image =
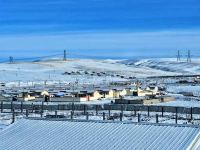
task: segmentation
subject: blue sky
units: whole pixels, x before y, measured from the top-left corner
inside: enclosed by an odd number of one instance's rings
[[[175,55],[177,49],[191,49],[195,53],[199,53],[200,29],[200,1],[196,0],[111,0],[0,0],[0,51],[7,55],[12,52],[18,52],[18,54],[25,51],[28,55],[31,53],[35,54],[47,52],[52,53],[68,48],[71,53],[83,53],[89,55],[102,55],[130,56],[167,55],[171,56]]]

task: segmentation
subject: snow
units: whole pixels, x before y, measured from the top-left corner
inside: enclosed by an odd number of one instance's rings
[[[197,63],[179,63],[171,60],[157,59],[148,60],[143,59],[137,61],[133,60],[134,61],[133,65],[126,65],[132,62],[132,60],[115,60],[110,59],[105,60],[83,59],[77,60],[70,60],[66,62],[58,61],[34,62],[26,62],[10,64],[2,63],[0,65],[0,77],[1,81],[19,81],[17,80],[26,81],[35,81],[54,80],[68,81],[75,80],[76,78],[84,80],[88,80],[91,82],[95,81],[92,77],[90,78],[87,76],[77,76],[79,75],[69,77],[61,74],[67,71],[69,72],[74,71],[87,71],[106,72],[114,74],[119,74],[129,76],[143,77],[155,75],[168,75],[166,74],[174,75],[183,73],[187,72],[194,73],[199,72],[198,64],[199,66],[200,61]],[[114,77],[107,77],[107,80],[124,80]],[[105,77],[95,77],[95,80],[101,78],[101,82]]]
[[[11,114],[5,114],[7,113],[3,114],[0,113],[0,132],[2,130],[11,124],[12,120],[11,118],[12,118]]]
[[[114,81],[123,81],[126,79],[122,79],[118,77],[95,77],[97,76],[92,77],[87,75],[72,75],[68,76],[66,75],[62,75],[63,73],[67,71],[67,72],[85,70],[90,71],[89,67],[90,68],[99,72],[102,71],[107,68],[114,68],[110,66],[106,66],[110,63],[102,61],[101,62],[92,60],[73,60],[75,61],[62,62],[58,62],[54,61],[50,62],[28,62],[12,64],[0,64],[0,77],[1,81],[8,82],[10,82],[10,84],[14,84],[17,80],[22,82],[21,85],[24,82],[32,81],[43,82],[43,84],[45,80],[49,81],[59,81],[74,82],[78,79],[80,82],[85,83],[102,83],[103,80]],[[102,69],[94,66],[104,66]]]
[[[155,105],[164,106],[174,106],[187,107],[191,108],[192,107],[200,107],[200,102],[198,101],[172,101],[174,102],[169,102],[157,104]]]
[[[137,61],[133,60],[127,60],[123,62],[125,64],[130,66],[130,65],[134,67],[144,68],[145,67],[159,71],[161,71],[165,72],[165,75],[170,75],[187,74],[196,74],[200,73],[200,59],[198,58],[194,58],[191,63],[187,63],[186,59],[180,62],[178,62],[177,63],[176,58],[155,58],[153,59],[142,59]],[[161,73],[160,75],[162,75]]]
[[[189,85],[177,85],[179,86],[175,85],[168,85],[167,87],[167,91],[170,92],[174,93],[187,92],[191,92],[195,95],[193,96],[200,96],[200,86],[199,85],[195,86]]]
[[[156,58],[154,59],[127,60],[121,60],[107,59],[103,60],[87,59],[79,59],[69,60],[65,62],[63,61],[26,62],[24,62],[11,64],[3,63],[0,64],[0,76],[1,82],[7,82],[7,85],[11,86],[15,86],[20,80],[22,85],[32,85],[31,81],[36,82],[39,84],[43,84],[47,80],[49,84],[52,83],[61,81],[64,83],[74,82],[78,80],[82,84],[99,84],[104,82],[121,81],[127,81],[119,77],[113,77],[108,75],[99,77],[100,76],[92,76],[83,74],[81,75],[63,75],[64,72],[78,71],[99,72],[105,72],[111,75],[118,75],[116,74],[122,75],[126,77],[136,77],[140,78],[152,76],[178,75],[183,74],[196,74],[200,73],[200,59],[193,59],[192,63],[182,62],[176,62],[176,59],[172,58]]]

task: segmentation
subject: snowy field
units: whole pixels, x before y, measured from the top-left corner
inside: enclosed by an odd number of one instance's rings
[[[20,80],[24,81],[53,80],[70,80],[66,76],[62,75],[64,72],[77,71],[81,71],[79,70],[86,71],[107,72],[115,74],[118,74],[130,76],[142,77],[154,75],[164,75],[171,74],[171,75],[175,74],[171,68],[175,65],[176,69],[179,67],[184,70],[178,72],[183,73],[186,71],[182,67],[186,65],[185,63],[177,63],[173,61],[170,64],[170,60],[166,65],[166,61],[161,62],[156,60],[152,61],[148,60],[144,60],[138,61],[131,65],[124,64],[125,60],[101,60],[83,59],[78,60],[73,60],[65,62],[58,61],[40,62],[26,62],[10,64],[2,63],[0,65],[0,77],[2,81],[15,81]],[[191,68],[191,66],[196,66],[193,64],[186,64],[188,65],[185,67],[190,68],[190,71],[198,72],[200,70],[197,68]],[[164,70],[160,67],[152,67],[152,65],[157,66],[164,66],[169,68],[168,70]],[[112,81],[116,79],[112,77]],[[72,79],[73,81],[73,76]]]
[[[185,85],[177,85],[179,86],[175,85],[171,85],[167,86],[167,91],[173,93],[187,92],[191,92],[195,95],[193,96],[200,96],[200,86],[198,85],[199,86]]]
[[[79,81],[79,83],[86,84],[88,83],[93,84],[105,82],[119,81],[123,81],[127,80],[116,76],[117,75],[122,75],[126,77],[136,77],[140,78],[152,76],[178,75],[183,74],[196,74],[200,73],[200,59],[193,59],[192,63],[182,62],[176,62],[176,58],[164,58],[160,59],[157,58],[153,59],[129,60],[114,60],[110,59],[102,60],[86,59],[82,59],[70,60],[65,62],[61,61],[31,62],[24,62],[11,64],[5,63],[0,63],[0,78],[1,82],[10,82],[10,85],[14,85],[17,81],[21,81],[21,84],[31,84],[31,80],[40,83],[44,83],[45,80],[52,82],[59,81],[68,83],[71,82]],[[86,71],[90,72],[105,72],[110,75],[100,76],[92,76],[83,74],[79,75],[62,75],[66,72],[71,72],[74,71],[78,71],[82,72]]]
[[[64,75],[62,74],[66,72],[77,71],[99,71],[97,72],[103,71],[106,67],[102,69],[99,69],[94,67],[95,65],[100,66],[106,66],[107,64],[108,63],[103,64],[96,62],[98,64],[94,64],[95,61],[89,60],[75,60],[77,61],[59,62],[32,62],[9,64],[0,64],[0,78],[2,82],[9,82],[8,85],[14,85],[20,81],[21,81],[21,85],[33,84],[30,81],[38,82],[36,83],[40,84],[44,84],[44,81],[48,80],[48,83],[53,84],[58,81],[63,83],[67,83],[79,81],[80,84],[86,84],[91,83],[89,84],[106,82],[119,81],[125,81],[125,79],[122,79],[118,77],[104,76],[99,77],[95,76],[86,75],[82,73],[81,75]],[[87,68],[84,67],[91,67],[91,69]]]

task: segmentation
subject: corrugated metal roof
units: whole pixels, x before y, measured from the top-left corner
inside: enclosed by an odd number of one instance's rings
[[[48,150],[46,149],[57,150],[55,149],[62,150],[66,149],[69,150],[73,149],[75,150],[79,149],[88,150],[95,150],[99,149],[106,150],[108,149],[117,150],[121,149],[132,150],[136,149],[141,150],[145,149],[154,150],[182,150],[186,149],[193,144],[194,140],[199,136],[200,131],[199,127],[165,125],[147,124],[121,123],[90,122],[80,122],[58,121],[34,120],[22,119],[12,125],[0,133],[0,149],[13,150],[22,150],[41,149]]]

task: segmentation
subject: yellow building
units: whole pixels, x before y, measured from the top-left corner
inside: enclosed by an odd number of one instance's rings
[[[97,100],[101,98],[102,98],[102,96],[99,91],[95,91],[93,92],[89,92],[87,93],[88,99],[89,101],[93,100]]]
[[[122,96],[132,96],[133,94],[133,90],[132,92],[131,88],[126,88],[124,89],[120,92],[121,97]]]
[[[138,87],[137,89],[133,91],[133,96],[149,96],[154,95],[154,92],[150,90],[142,90],[142,89]]]
[[[124,90],[113,89],[111,90],[110,91],[110,96],[113,98],[118,98],[123,95],[120,94],[126,94],[126,91],[122,92]]]
[[[32,96],[28,94],[29,95],[24,96],[24,98],[22,98],[26,101],[29,101],[37,99],[34,97],[36,96]]]

